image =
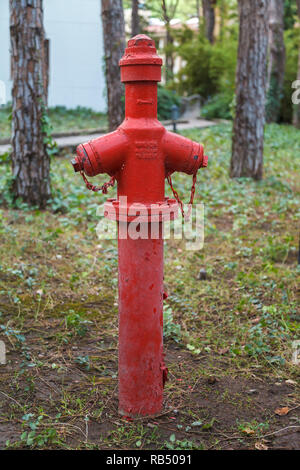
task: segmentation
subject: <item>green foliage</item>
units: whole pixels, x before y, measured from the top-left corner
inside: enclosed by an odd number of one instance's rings
[[[0,106],[0,139],[6,138],[9,137],[11,128],[12,108],[11,103],[9,103],[3,106]]]
[[[275,355],[277,356],[272,355],[272,348],[277,346],[275,345],[288,337],[290,330],[294,328],[293,324],[289,325],[285,319],[283,313],[285,310],[274,305],[263,306],[262,310],[262,314],[258,323],[249,329],[249,341],[245,346],[245,351],[251,356],[257,356],[261,355],[265,356],[266,360],[272,363],[280,363],[284,364],[285,360],[281,356]]]
[[[192,440],[185,439],[183,440],[176,439],[176,435],[175,434],[171,434],[169,438],[169,441],[165,441],[164,446],[166,449],[175,450],[203,450],[203,446],[202,444],[198,445]]]
[[[73,310],[70,310],[68,314],[65,318],[65,323],[66,329],[73,331],[76,335],[80,336],[84,336],[87,332],[88,330],[88,326],[93,323],[83,318],[83,314],[81,313],[77,313]]]
[[[94,111],[92,109],[79,106],[73,109],[69,109],[64,106],[55,106],[57,107],[48,108],[47,112],[43,112],[42,123],[46,136],[46,143],[52,133],[75,131],[82,129],[105,128],[107,125],[107,121],[106,114]],[[11,133],[11,104],[0,107],[0,138],[9,138]]]
[[[267,122],[273,122],[277,121],[276,116],[277,118],[280,108],[281,102],[283,95],[283,93],[279,91],[277,78],[272,74],[271,73],[270,81],[269,90],[268,88],[266,99],[266,106],[265,110],[266,114],[266,118]]]
[[[291,86],[293,81],[297,80],[297,72],[298,56],[300,36],[300,28],[297,29],[289,30],[285,32],[286,61],[282,100],[281,101],[280,120],[284,122],[292,122],[293,106],[291,98],[294,91]]]
[[[213,117],[230,118],[230,106],[233,99],[235,86],[235,76],[237,49],[237,38],[236,29],[226,32],[223,39],[218,41],[212,45],[201,35],[194,36],[189,40],[185,39],[178,49],[178,53],[187,64],[180,71],[177,76],[178,82],[174,85],[179,93],[193,94],[198,93],[206,100],[208,100],[204,115],[207,117]]]
[[[90,360],[88,355],[84,356],[77,356],[75,360],[75,362],[79,364],[81,366],[85,368],[86,370],[90,370]]]
[[[174,104],[178,106],[180,106],[180,99],[178,95],[173,91],[169,90],[166,88],[159,85],[158,88],[158,119],[161,120],[167,120],[171,118],[171,109]]]
[[[53,138],[52,135],[53,129],[47,108],[46,107],[42,101],[42,114],[41,123],[42,131],[44,135],[44,143],[46,146],[47,152],[49,156],[50,157],[57,154],[58,152],[58,147],[56,142]]]
[[[294,27],[295,23],[297,20],[297,8],[296,1],[294,0],[284,0],[284,29],[291,29]]]
[[[181,338],[181,326],[178,324],[174,323],[173,319],[173,315],[172,308],[166,305],[164,305],[163,315],[164,333],[165,338],[173,339],[177,342],[179,342]]]
[[[41,415],[36,419],[34,419],[34,414],[30,413],[24,415],[22,419],[23,420],[22,427],[28,430],[24,430],[21,436],[21,441],[25,446],[33,448],[36,447],[43,447],[51,444],[58,443],[58,436],[57,431],[53,428],[40,429],[42,420],[45,416]]]
[[[221,93],[216,95],[215,95],[210,99],[207,102],[201,109],[201,116],[208,119],[212,119],[216,118],[223,119],[232,119],[232,113],[231,108],[233,100],[233,96],[227,93]]]

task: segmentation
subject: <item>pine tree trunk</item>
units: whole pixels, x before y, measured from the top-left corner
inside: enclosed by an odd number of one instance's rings
[[[269,0],[239,0],[239,16],[240,20],[239,33],[238,62],[236,76],[236,114],[233,127],[233,135],[230,177],[252,177],[258,180],[262,178],[263,172],[263,147],[265,115],[266,76],[268,33],[268,10]]]
[[[139,0],[132,0],[132,7],[131,26],[131,32],[132,36],[136,36],[137,35],[140,33],[139,14]]]
[[[166,82],[170,80],[173,80],[174,76],[174,60],[173,55],[174,39],[171,30],[170,23],[167,23],[166,26]]]
[[[166,0],[162,0],[162,14],[165,25],[166,31],[166,44],[165,48],[166,64],[166,71],[165,78],[166,82],[173,79],[173,70],[174,66],[173,51],[174,38],[173,37],[170,24],[171,18],[168,11],[167,6]],[[176,10],[177,9],[175,9],[174,14]]]
[[[43,61],[44,51],[44,36],[42,0],[10,0],[10,25],[12,72],[13,83],[12,96],[12,152],[11,156],[12,162],[13,184],[12,189],[15,198],[20,198],[26,203],[44,208],[51,195],[50,184],[50,163],[46,148],[42,126],[42,118],[45,107],[44,74],[44,65]]]
[[[283,33],[284,29],[284,22],[283,18],[284,10],[284,0],[270,0],[269,9],[269,56],[267,80],[267,91],[266,118],[267,122],[277,122],[279,118],[285,67],[285,52],[284,37]]]
[[[203,13],[205,24],[205,34],[210,43],[214,43],[214,38],[215,16],[215,7],[216,1],[214,0],[202,0],[202,5]]]
[[[198,31],[200,34],[201,30],[201,17],[200,4],[200,0],[196,0],[196,15],[198,19]]]
[[[295,127],[300,129],[300,104],[294,104],[293,109],[293,124]],[[297,80],[299,80],[300,82],[300,47],[299,45],[298,61],[298,65]],[[298,15],[300,21],[300,0],[297,0],[297,3]]]
[[[102,0],[102,17],[104,41],[106,68],[107,94],[108,102],[108,110],[109,130],[113,131],[122,123],[124,116],[122,98],[124,94],[124,89],[123,85],[120,81],[119,61],[124,53],[125,45],[125,34],[124,17],[122,0]]]

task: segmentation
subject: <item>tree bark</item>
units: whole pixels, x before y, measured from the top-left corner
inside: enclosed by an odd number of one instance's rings
[[[120,81],[119,61],[124,53],[125,45],[125,34],[124,17],[122,0],[102,0],[102,17],[104,44],[105,53],[106,69],[107,95],[108,103],[108,112],[109,130],[112,131],[116,129],[121,123],[124,117],[122,98],[124,94],[124,89],[123,85]]]
[[[211,44],[212,43],[214,42],[214,38],[215,16],[215,8],[216,0],[202,0],[202,4],[203,14],[205,25],[205,35]]]
[[[258,180],[262,178],[263,172],[263,147],[265,115],[266,76],[268,33],[268,13],[269,0],[239,0],[239,16],[240,20],[239,33],[238,62],[236,76],[236,113],[233,128],[233,138],[230,177],[252,177]]]
[[[300,104],[294,104],[293,109],[293,124],[296,128],[300,129]],[[298,61],[298,65],[297,80],[299,80],[300,82],[300,44],[299,46]],[[297,6],[299,21],[300,19],[300,0],[297,0]]]
[[[165,49],[166,61],[166,75],[165,77],[166,81],[173,79],[174,75],[173,71],[174,69],[174,59],[173,55],[174,39],[172,32],[171,26],[170,22],[175,16],[179,1],[179,0],[170,1],[162,0],[161,4],[162,6],[162,14],[163,20],[165,24],[166,30],[166,45]]]
[[[132,7],[131,26],[131,30],[132,36],[135,36],[139,34],[140,32],[139,13],[139,0],[132,0]]]
[[[46,104],[44,85],[45,78],[44,57],[44,33],[42,0],[10,0],[10,24],[12,77],[13,81],[12,98],[12,167],[13,181],[12,190],[15,198],[20,198],[28,204],[44,208],[51,195],[50,182],[50,163],[45,144],[42,119]]]
[[[285,52],[284,37],[283,33],[284,29],[284,0],[270,0],[269,7],[269,55],[267,79],[267,93],[266,116],[267,122],[277,122],[279,118],[280,108],[284,78],[285,64]]]
[[[200,0],[196,0],[196,15],[198,19],[198,31],[200,34],[201,30],[201,15],[200,4]]]

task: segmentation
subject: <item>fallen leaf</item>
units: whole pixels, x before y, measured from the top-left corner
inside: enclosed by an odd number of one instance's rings
[[[244,428],[243,431],[244,433],[250,435],[255,433],[255,431],[249,428]]]
[[[202,426],[203,422],[202,424],[202,421],[196,421],[192,423],[191,426],[195,427],[200,426]]]
[[[297,382],[293,380],[289,379],[285,381],[286,384],[297,385]]]
[[[283,408],[278,408],[275,410],[275,414],[276,414],[280,416],[284,416],[288,414],[290,410],[288,407],[281,407]]]
[[[255,449],[260,450],[268,450],[268,447],[264,444],[260,442],[256,442],[258,443],[255,443]]]
[[[221,349],[217,352],[221,355],[225,354],[229,351],[229,347],[225,347],[227,348]]]

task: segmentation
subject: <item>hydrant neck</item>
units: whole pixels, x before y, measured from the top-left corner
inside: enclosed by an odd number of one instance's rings
[[[125,118],[131,118],[138,119],[136,118],[151,119],[157,119],[157,82],[144,82],[132,82],[126,83],[125,88]]]

